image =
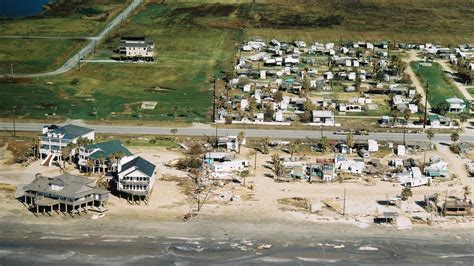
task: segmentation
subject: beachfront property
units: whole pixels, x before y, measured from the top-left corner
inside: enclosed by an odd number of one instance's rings
[[[40,137],[40,158],[44,160],[40,163],[44,166],[51,166],[52,162],[55,160],[61,159],[62,155],[62,149],[67,147],[71,147],[70,151],[70,155],[75,153],[75,149],[72,148],[77,142],[78,139],[83,138],[88,140],[93,141],[95,137],[95,132],[91,129],[79,126],[73,125],[66,125],[61,127],[55,126],[47,126],[43,127],[42,135]]]
[[[25,203],[29,205],[33,211],[37,213],[42,212],[49,212],[58,211],[79,214],[81,209],[84,211],[90,209],[101,212],[105,211],[104,204],[108,199],[109,193],[107,190],[97,187],[96,182],[85,177],[68,174],[64,174],[56,177],[47,177],[40,174],[37,174],[34,180],[29,184],[23,187],[23,194],[21,197]]]
[[[152,62],[155,60],[154,51],[155,45],[153,41],[144,37],[135,37],[132,36],[128,37],[121,37],[118,50],[120,55],[121,60],[144,61],[148,62]]]
[[[135,157],[134,159],[130,160],[119,166],[119,171],[117,175],[116,185],[116,189],[119,194],[125,194],[129,198],[142,200],[142,199],[146,200],[152,192],[155,180],[156,170],[156,166],[152,163],[141,157]]]
[[[79,148],[79,157],[78,164],[81,169],[87,169],[93,172],[102,172],[104,173],[113,171],[117,171],[119,167],[123,162],[131,160],[133,154],[125,147],[121,141],[117,140],[108,141],[89,145]]]

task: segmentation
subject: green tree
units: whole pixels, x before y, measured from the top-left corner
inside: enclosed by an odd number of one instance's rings
[[[280,91],[278,91],[273,94],[273,98],[276,103],[280,103],[283,99],[283,93]]]
[[[409,198],[413,196],[413,195],[412,191],[410,187],[404,187],[402,190],[401,195],[400,195],[402,200],[405,201]]]
[[[470,116],[466,113],[461,113],[459,116],[459,118],[461,126],[461,130],[463,130],[464,126],[464,124],[467,120],[469,117]]]
[[[457,131],[455,131],[451,133],[450,138],[453,143],[452,143],[453,145],[459,140],[460,136],[459,132]]]
[[[326,136],[323,136],[319,141],[319,145],[321,149],[322,153],[323,152],[327,150],[328,140]]]
[[[273,170],[276,176],[279,177],[283,176],[284,171],[284,167],[280,159],[280,157],[279,155],[275,153],[276,154],[272,154],[271,159],[272,157]]]
[[[427,138],[428,138],[430,142],[430,147],[432,144],[432,139],[434,138],[435,134],[434,130],[430,129],[428,129],[427,132]]]
[[[397,120],[399,115],[399,111],[397,109],[393,109],[395,110],[392,110],[390,114],[391,114],[392,120],[392,126],[395,125],[396,121]]]

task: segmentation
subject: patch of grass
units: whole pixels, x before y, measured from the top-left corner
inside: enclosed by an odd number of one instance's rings
[[[59,67],[75,52],[82,47],[85,43],[84,41],[70,40],[59,40],[31,39],[27,40],[23,39],[4,39],[0,41],[0,74],[10,74],[11,72],[10,66],[13,64],[14,73],[28,73],[45,72],[49,70],[53,70]]]
[[[304,198],[298,197],[295,197],[291,198],[284,198],[278,199],[278,203],[292,207],[294,210],[303,211],[307,211],[308,209],[308,200]]]
[[[17,35],[26,36],[27,29],[30,36],[61,36],[65,37],[92,36],[96,35],[108,21],[109,21],[126,6],[126,1],[110,1],[106,4],[102,3],[93,4],[94,1],[89,1],[89,4],[65,3],[56,5],[48,12],[39,16],[24,18],[8,18],[0,19],[0,35]],[[92,14],[96,16],[91,18]],[[98,16],[102,14],[105,16]]]
[[[0,183],[0,191],[3,191],[9,193],[14,193],[16,191],[16,187],[13,185],[4,183]]]
[[[420,62],[411,62],[410,66],[411,66],[414,71],[424,85],[428,82],[429,86],[428,93],[428,100],[431,106],[435,107],[445,102],[446,98],[456,97],[464,99],[463,95],[459,91],[447,78],[443,71],[441,67],[438,63],[431,63],[431,67]]]
[[[474,87],[469,87],[471,88],[467,88],[467,90],[471,96],[474,96]]]

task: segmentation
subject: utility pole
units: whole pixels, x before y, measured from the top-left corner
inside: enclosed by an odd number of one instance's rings
[[[344,187],[343,202],[343,216],[345,216],[346,202],[346,190]]]
[[[78,64],[79,72],[81,70],[81,66],[80,53],[78,53]]]
[[[12,80],[14,77],[13,64],[10,65],[11,75]]]
[[[423,126],[424,130],[426,128],[427,116],[427,107],[428,91],[429,83],[427,80],[426,85],[425,92],[425,96],[424,113],[424,117]]]
[[[405,147],[407,145],[406,142],[406,127],[403,132],[403,140]]]
[[[93,53],[95,58],[96,52],[96,43],[97,41],[98,40],[94,39],[94,48]]]
[[[343,39],[343,35],[341,32],[340,38],[340,42],[341,48],[343,45],[343,41],[342,37]]]
[[[13,106],[12,110],[13,116],[13,137],[16,138],[16,122],[15,118],[16,114],[16,106]]]
[[[258,151],[256,150],[255,149],[254,162],[254,173],[256,171],[257,165],[257,155]]]
[[[213,82],[213,113],[212,118],[215,123],[216,121],[216,78],[214,75]]]
[[[29,26],[27,23],[26,28],[26,37],[28,40],[29,36]]]

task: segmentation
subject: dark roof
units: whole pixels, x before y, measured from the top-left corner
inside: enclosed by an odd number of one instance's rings
[[[44,134],[42,135],[45,136],[49,133],[64,135],[65,140],[66,139],[73,139],[77,138],[94,131],[93,129],[83,127],[74,125],[64,125],[66,126],[59,127],[51,130]]]
[[[132,160],[122,165],[122,169],[121,172],[123,172],[133,167],[136,167],[136,169],[149,176],[149,177],[153,176],[156,166],[148,161],[144,159],[141,157],[137,157]]]
[[[45,193],[49,194],[53,197],[62,197],[69,198],[73,199],[83,197],[92,194],[103,194],[108,192],[96,187],[94,180],[89,179],[84,177],[68,174],[64,174],[59,176],[53,177],[46,177],[41,175],[37,176],[33,182],[25,186],[24,189],[26,191],[33,191],[39,193],[45,194]],[[53,190],[51,186],[52,185],[60,186],[64,188],[57,190]]]
[[[125,37],[121,37],[121,41],[145,41],[145,37],[141,36],[123,36]]]
[[[108,158],[114,153],[117,152],[121,151],[122,152],[124,156],[131,156],[133,155],[127,148],[123,146],[122,142],[118,140],[111,140],[113,141],[109,141],[93,144],[88,145],[83,148],[86,150],[93,150],[97,149],[99,150],[95,152],[88,156],[89,157],[93,159],[97,159],[101,157]]]

